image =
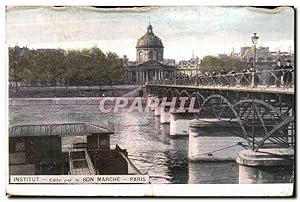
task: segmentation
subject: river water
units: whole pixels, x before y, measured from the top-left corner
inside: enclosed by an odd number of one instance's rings
[[[107,125],[108,120],[115,125],[115,133],[111,137],[111,145],[117,144],[128,151],[128,156],[139,170],[143,173],[148,173],[152,183],[171,183],[184,184],[188,183],[207,184],[224,183],[228,184],[245,183],[268,183],[289,182],[292,172],[292,167],[286,167],[262,169],[240,166],[234,162],[189,162],[187,158],[188,152],[188,137],[183,137],[174,139],[169,137],[169,124],[160,124],[159,117],[155,117],[153,112],[133,112],[129,113],[125,111],[116,113],[100,113],[97,105],[36,105],[34,106],[27,105],[23,106],[9,106],[9,125],[22,124],[43,124],[73,122],[88,122],[101,125]]]

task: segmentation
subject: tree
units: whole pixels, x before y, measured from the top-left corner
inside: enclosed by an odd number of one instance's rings
[[[107,71],[107,78],[112,81],[116,81],[121,79],[124,73],[123,63],[122,59],[119,58],[116,53],[108,52],[106,56],[107,64],[106,64],[109,71]]]
[[[102,82],[107,79],[106,71],[105,66],[106,68],[106,56],[99,48],[95,47],[94,46],[91,50],[91,54],[92,56],[91,61],[92,59],[92,64],[90,68],[91,78],[90,78],[93,83],[96,83],[101,87]]]
[[[66,67],[64,61],[65,55],[65,51],[61,49],[58,49],[60,50],[48,52],[46,55],[47,59],[45,62],[45,64],[47,75],[47,80],[53,81],[55,84],[56,87],[58,81],[60,81],[60,83],[63,79],[63,75],[66,70]]]
[[[108,80],[109,80],[111,84],[111,89],[113,95],[113,89],[112,84],[113,86],[113,81],[117,81],[117,80],[121,79],[124,74],[123,62],[115,53],[109,52],[108,52],[106,56],[107,56],[106,59],[107,64],[106,64],[108,68],[108,71],[106,71]]]
[[[16,90],[18,91],[18,82],[23,80],[24,78],[24,74],[21,64],[20,57],[23,57],[19,55],[16,50],[16,47],[9,49],[9,81],[14,81],[16,86]]]
[[[227,72],[234,70],[236,72],[242,72],[242,70],[248,68],[247,66],[248,65],[244,63],[240,60],[236,58],[226,57],[220,59],[224,66],[224,70]]]
[[[75,50],[71,50],[65,51],[61,49],[55,50],[31,50],[27,49],[21,52],[22,48],[15,47],[9,49],[9,75],[11,81],[20,81],[43,82],[45,81],[50,82],[56,86],[58,81],[62,82],[63,81],[67,84],[71,84],[76,83],[76,85],[84,83],[90,85],[95,83],[99,83],[107,81],[111,82],[122,78],[124,71],[122,60],[116,53],[110,52],[104,54],[99,48],[95,47],[89,49]]]
[[[220,73],[223,69],[226,73],[227,72],[234,70],[236,72],[241,72],[244,68],[248,68],[247,67],[241,60],[234,58],[229,57],[219,58],[212,56],[208,55],[210,56],[207,56],[203,57],[201,61],[199,70],[202,72],[207,72],[205,71]]]
[[[218,58],[210,55],[203,57],[201,61],[199,70],[202,72],[206,72],[208,71],[210,72],[215,71],[217,73],[221,71],[224,65],[222,61]]]
[[[29,68],[30,70],[30,57],[26,48],[22,49],[17,46],[16,46],[12,48],[9,48],[9,79],[10,81],[14,81],[16,86],[16,91],[18,91],[18,82],[25,81],[28,79],[30,73]]]

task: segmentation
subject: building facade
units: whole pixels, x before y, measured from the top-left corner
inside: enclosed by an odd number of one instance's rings
[[[141,37],[137,40],[136,49],[136,62],[129,62],[128,58],[124,55],[124,64],[126,71],[125,79],[130,83],[143,84],[153,81],[167,80],[171,80],[175,78],[175,72],[176,68],[172,65],[164,63],[164,47],[161,39],[154,34],[152,25],[149,24],[147,28],[147,32]]]
[[[201,72],[199,70],[200,62],[201,62],[199,58],[197,57],[195,58],[193,57],[189,60],[181,60],[178,64],[176,68],[177,74],[177,75],[182,76],[186,75],[187,76],[193,76]]]
[[[271,62],[275,61],[275,57],[273,57],[273,56],[269,50],[269,47],[259,47],[257,48],[256,57],[256,62]],[[248,62],[252,62],[254,58],[254,52],[252,47],[241,47],[240,54],[241,59],[244,61]]]

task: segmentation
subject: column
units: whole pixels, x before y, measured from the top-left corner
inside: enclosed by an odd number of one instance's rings
[[[146,82],[150,81],[149,80],[148,75],[149,77],[149,72],[148,71],[150,70],[146,70]]]
[[[133,76],[133,72],[131,71],[129,75],[130,76],[130,80],[132,83],[134,79]]]
[[[154,79],[155,81],[158,80],[157,71],[157,69],[154,69],[155,76]]]
[[[139,71],[134,72],[136,73],[136,83],[139,83]]]

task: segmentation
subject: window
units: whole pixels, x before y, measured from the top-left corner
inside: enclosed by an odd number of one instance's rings
[[[149,60],[153,60],[153,52],[151,50],[149,53]]]
[[[140,51],[139,54],[139,61],[144,61],[144,55],[143,51]]]

